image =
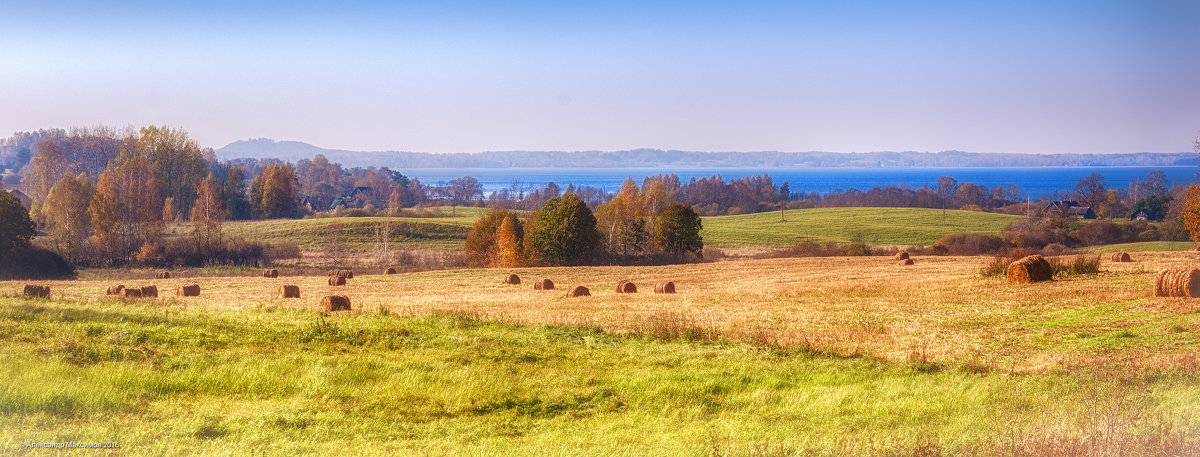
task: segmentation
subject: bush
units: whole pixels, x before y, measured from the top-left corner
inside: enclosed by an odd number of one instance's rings
[[[568,193],[561,196],[550,199],[537,213],[530,222],[526,231],[526,239],[524,245],[529,252],[526,258],[552,266],[563,265],[581,265],[595,262],[601,252],[601,236],[596,225],[596,219],[585,203],[576,194]]]
[[[1011,223],[1001,231],[1000,236],[1006,242],[1016,247],[1039,249],[1049,244],[1056,243],[1065,245],[1071,242],[1071,238],[1067,234],[1066,227],[1070,226],[1070,221],[1038,217],[1032,218],[1023,218]]]
[[[1000,236],[985,234],[950,234],[943,237],[933,244],[935,252],[952,255],[976,255],[1000,252],[1012,246]]]
[[[6,261],[0,261],[0,279],[14,280],[19,279],[74,279],[76,275],[75,267],[58,254],[48,250],[30,246],[18,247],[10,252],[9,259],[20,259],[20,262]]]
[[[1096,274],[1100,272],[1101,255],[1079,255],[1075,256],[1050,258],[1049,262],[1055,276],[1071,276],[1089,274]]]
[[[1111,221],[1103,220],[1096,220],[1070,233],[1071,237],[1077,240],[1083,245],[1087,246],[1118,243],[1123,241],[1123,230]]]

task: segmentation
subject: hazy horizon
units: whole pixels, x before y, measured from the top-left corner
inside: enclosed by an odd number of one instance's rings
[[[1017,153],[1187,152],[1200,130],[1200,65],[1193,57],[1200,39],[1200,3],[1173,0],[1076,2],[923,2],[918,4],[866,1],[829,4],[688,2],[549,5],[531,2],[499,4],[465,1],[430,4],[358,1],[333,5],[281,2],[208,2],[202,5],[164,5],[140,1],[8,4],[0,22],[6,70],[0,73],[0,133],[52,127],[153,124],[184,128],[203,145],[219,148],[239,140],[259,138],[302,142],[332,150],[421,152],[682,150],[689,151],[955,151]]]

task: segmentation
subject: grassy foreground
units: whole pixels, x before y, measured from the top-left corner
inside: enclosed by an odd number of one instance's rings
[[[0,314],[6,350],[0,356],[0,448],[7,455],[40,455],[41,450],[22,450],[21,442],[120,442],[122,455],[393,455],[710,455],[870,454],[987,452],[996,454],[1070,444],[1098,449],[1180,450],[1190,446],[1186,432],[1195,426],[1196,384],[1185,378],[1170,377],[1126,385],[1131,379],[1100,375],[1020,375],[932,369],[920,364],[893,364],[869,358],[830,358],[795,349],[760,348],[740,343],[612,335],[596,330],[486,322],[467,314],[401,318],[378,313],[323,317],[312,311],[266,307],[237,310],[212,310],[169,302],[107,305],[5,299]]]
[[[21,448],[23,442],[121,442],[114,455],[461,455],[1196,455],[1200,448],[1200,306],[1192,300],[1150,298],[1147,290],[1156,270],[1194,264],[1195,253],[1137,253],[1133,264],[1103,263],[1103,273],[1023,287],[977,276],[982,257],[919,258],[908,268],[883,258],[770,259],[681,266],[519,269],[527,285],[501,286],[496,270],[455,270],[386,276],[359,272],[348,287],[329,287],[322,277],[287,276],[271,280],[250,275],[159,280],[129,276],[125,285],[199,283],[202,297],[125,300],[102,296],[110,280],[52,281],[52,301],[0,296],[0,300],[0,454],[43,455],[47,450]],[[350,296],[356,310],[325,317],[314,309],[319,296],[334,292]],[[303,298],[292,301],[272,297],[279,284],[300,284]],[[560,289],[576,283],[591,287],[593,297],[564,299]],[[678,295],[656,295],[646,289],[666,278],[679,283]],[[615,294],[611,286],[626,277],[642,287],[640,294]],[[540,276],[555,279],[560,291],[535,291],[527,284]],[[0,282],[4,295],[19,290],[19,283]]]
[[[839,242],[861,241],[872,244],[909,246],[914,245],[930,245],[943,236],[955,233],[996,233],[1020,216],[975,211],[945,210],[934,209],[916,208],[821,208],[784,211],[782,221],[780,211],[730,216],[708,217],[703,219],[703,235],[706,245],[725,247],[741,245],[758,245],[775,246],[794,245],[802,241]]]

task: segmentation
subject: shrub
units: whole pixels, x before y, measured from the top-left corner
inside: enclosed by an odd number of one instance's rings
[[[0,279],[73,279],[76,275],[75,266],[53,251],[30,246],[18,247],[9,253],[11,258],[20,258],[21,262],[10,262],[6,261],[0,262]]]
[[[943,237],[933,244],[933,249],[937,252],[953,255],[976,255],[999,252],[1012,246],[999,236],[987,234],[950,234]]]
[[[1072,232],[1070,235],[1082,244],[1086,246],[1117,243],[1123,241],[1123,231],[1118,225],[1110,221],[1104,220],[1097,220],[1083,226],[1079,229]]]
[[[537,213],[529,224],[524,245],[528,252],[527,258],[537,260],[548,265],[580,265],[594,262],[600,253],[601,237],[596,225],[596,219],[585,203],[576,194],[568,193],[561,196],[550,199]]]
[[[1000,237],[1010,244],[1017,247],[1039,249],[1051,243],[1066,244],[1071,241],[1064,227],[1069,226],[1069,221],[1038,217],[1033,218],[1023,218],[1011,223],[1001,231]]]
[[[1096,274],[1100,272],[1101,255],[1077,255],[1079,256],[1060,257],[1048,259],[1055,276],[1071,276],[1087,274]]]

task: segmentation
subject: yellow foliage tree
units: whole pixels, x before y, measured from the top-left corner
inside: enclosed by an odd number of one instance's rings
[[[1200,186],[1196,185],[1191,185],[1185,189],[1183,197],[1183,208],[1179,217],[1182,222],[1184,227],[1189,233],[1191,240],[1195,243],[1200,243]]]
[[[498,258],[495,264],[500,267],[516,267],[524,265],[523,249],[521,241],[523,237],[522,228],[520,222],[515,215],[510,213],[505,216],[498,229],[496,235],[496,241]]]

